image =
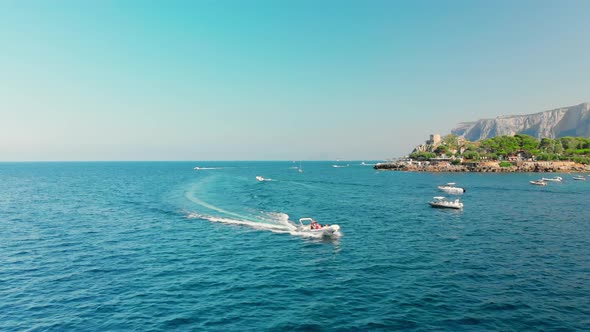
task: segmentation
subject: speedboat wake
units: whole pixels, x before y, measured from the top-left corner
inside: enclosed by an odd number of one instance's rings
[[[198,211],[188,211],[187,218],[192,219],[198,219],[227,224],[238,225],[260,230],[270,231],[274,233],[284,233],[296,236],[312,238],[337,238],[342,236],[337,225],[327,226],[322,231],[312,230],[310,226],[305,227],[301,222],[297,223],[290,221],[287,214],[279,212],[253,212],[239,213],[205,202],[196,195],[197,184],[185,191],[185,198],[191,202],[201,207]]]
[[[324,238],[338,238],[342,236],[337,225],[327,226],[324,231],[317,230],[313,230],[308,227],[303,227],[289,220],[289,215],[282,213],[264,213],[258,221],[243,219],[236,219],[224,217],[206,215],[192,212],[188,214],[187,218],[192,219],[201,219],[213,222],[243,226],[258,230],[269,231],[274,233],[287,234],[309,238],[315,238],[319,239]]]

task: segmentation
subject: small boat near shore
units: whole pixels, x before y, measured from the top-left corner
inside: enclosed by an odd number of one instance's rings
[[[558,182],[562,182],[563,180],[563,178],[558,176],[557,177],[551,178],[544,178],[544,177],[540,180],[543,181]]]
[[[532,183],[530,184],[541,186],[546,186],[548,183],[542,180],[533,180],[528,182]]]
[[[433,201],[429,202],[430,206],[436,208],[445,208],[458,209],[462,209],[463,207],[463,203],[458,199],[453,200],[455,201],[447,200],[445,197],[441,196],[435,196],[437,197],[433,197]]]
[[[452,183],[446,183],[448,184],[438,186],[438,189],[447,193],[452,194],[462,194],[467,191],[464,188],[456,187],[454,182],[450,182]]]
[[[584,176],[578,175],[580,176],[573,176],[573,180],[578,180],[585,181],[588,179]]]

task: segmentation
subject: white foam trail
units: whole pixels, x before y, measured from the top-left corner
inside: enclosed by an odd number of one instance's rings
[[[262,212],[263,214],[261,218],[262,219],[266,222],[271,223],[277,224],[285,227],[290,230],[295,230],[298,228],[297,227],[294,223],[289,220],[289,216],[285,213],[277,212]]]
[[[256,176],[256,180],[260,182],[269,181],[276,181],[270,178],[265,178],[261,176]]]
[[[207,220],[213,222],[218,222],[228,224],[247,226],[256,229],[263,230],[267,230],[278,233],[289,233],[297,228],[293,225],[288,225],[283,223],[279,223],[273,224],[265,222],[259,222],[247,220],[243,220],[226,218],[213,216],[204,215],[196,213],[190,213],[187,218],[195,218]]]
[[[194,170],[212,170],[221,169],[223,168],[217,167],[195,167]]]
[[[186,192],[185,197],[191,201],[192,202],[207,208],[218,212],[236,217],[242,219],[246,219],[248,218],[244,216],[230,211],[228,211],[203,201],[197,197],[191,192]]]

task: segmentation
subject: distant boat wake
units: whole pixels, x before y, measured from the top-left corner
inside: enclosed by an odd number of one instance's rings
[[[270,178],[265,178],[261,176],[256,176],[256,180],[260,182],[269,181],[276,181]]]
[[[222,169],[221,167],[194,167],[194,170],[213,170]]]

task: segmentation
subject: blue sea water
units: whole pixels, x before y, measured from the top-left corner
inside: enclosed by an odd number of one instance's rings
[[[351,161],[350,167],[334,168],[331,162],[302,162],[303,173],[298,173],[293,162],[148,162],[106,163],[0,163],[0,331],[170,331],[203,330],[220,331],[301,330],[344,331],[367,330],[468,331],[581,330],[590,328],[590,181],[572,181],[570,175],[562,174],[566,181],[543,187],[532,186],[527,181],[539,178],[539,174],[439,174],[378,171]],[[310,216],[322,223],[339,224],[343,235],[335,239],[316,239],[289,231],[286,214],[291,221]],[[464,211],[432,209],[426,203],[439,194],[435,185],[453,181],[467,188]],[[274,181],[256,182],[257,175]],[[213,169],[193,170],[195,166]]]

